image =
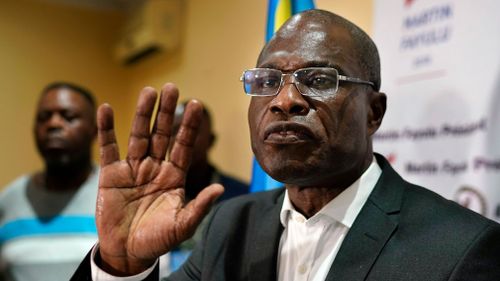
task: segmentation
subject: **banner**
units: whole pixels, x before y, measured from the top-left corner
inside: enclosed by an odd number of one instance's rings
[[[500,221],[500,35],[500,0],[375,0],[374,35],[381,56],[382,76],[382,91],[388,96],[388,109],[381,128],[374,137],[374,150],[384,154],[403,177],[411,182],[422,185],[487,217]]]

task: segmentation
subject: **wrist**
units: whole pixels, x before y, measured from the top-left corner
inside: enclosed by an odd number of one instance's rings
[[[107,255],[98,250],[95,257],[95,262],[97,266],[109,274],[119,277],[131,276],[142,273],[150,268],[154,265],[156,260],[150,260],[136,259],[128,257],[120,257]]]

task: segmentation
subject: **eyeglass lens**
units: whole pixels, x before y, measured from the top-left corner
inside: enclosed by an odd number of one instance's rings
[[[297,70],[292,75],[296,78],[294,82],[301,94],[311,96],[322,96],[334,94],[336,92],[338,85],[338,72],[333,68],[311,67],[313,68],[305,68]],[[244,90],[248,94],[262,96],[272,96],[277,94],[283,82],[282,80],[284,76],[281,70],[261,68],[245,70],[243,77]]]

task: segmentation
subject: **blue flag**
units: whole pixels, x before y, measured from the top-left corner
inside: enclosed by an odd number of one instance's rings
[[[294,14],[310,9],[315,9],[314,0],[269,0],[266,34],[266,42],[268,42],[272,37],[275,31],[290,17]],[[283,186],[283,183],[276,181],[266,174],[254,158],[252,168],[252,178],[250,187],[250,191],[253,192],[268,190]]]

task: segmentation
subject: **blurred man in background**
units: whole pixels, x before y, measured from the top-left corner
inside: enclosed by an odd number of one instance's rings
[[[95,223],[95,204],[98,182],[98,169],[93,165],[91,149],[97,132],[95,117],[96,106],[92,94],[87,90],[71,83],[57,82],[49,85],[42,91],[37,107],[33,130],[38,151],[44,162],[44,170],[21,176],[5,188],[0,195],[0,280],[68,280],[82,258],[97,238]]]

